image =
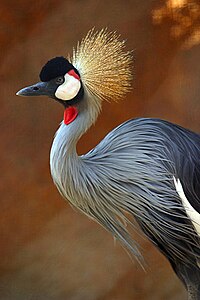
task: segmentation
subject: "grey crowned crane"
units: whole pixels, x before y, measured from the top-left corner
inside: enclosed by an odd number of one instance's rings
[[[177,275],[186,287],[190,299],[200,299],[200,135],[164,120],[147,118],[138,118],[127,121],[111,131],[97,146],[86,154],[81,156],[77,155],[76,144],[79,139],[96,120],[100,111],[103,100],[117,100],[123,97],[130,88],[132,79],[131,73],[132,57],[131,52],[125,50],[125,43],[119,39],[117,34],[103,29],[99,31],[91,30],[73,51],[72,58],[56,57],[48,61],[43,67],[40,73],[40,82],[19,91],[16,95],[25,96],[33,96],[46,95],[64,105],[64,118],[57,132],[52,145],[50,156],[50,163],[52,178],[62,196],[66,199],[75,207],[100,224],[114,236],[125,247],[141,262],[141,255],[126,225],[134,226],[135,219],[143,232],[159,249],[168,259]]]

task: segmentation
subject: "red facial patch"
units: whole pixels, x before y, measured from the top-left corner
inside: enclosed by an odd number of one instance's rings
[[[67,108],[66,108],[64,112],[64,123],[67,125],[74,121],[76,118],[78,114],[78,111],[76,107],[75,106],[71,106]]]
[[[72,69],[73,70],[71,70],[66,74],[70,74],[68,75],[72,76],[78,80],[80,80],[80,78],[78,74]]]

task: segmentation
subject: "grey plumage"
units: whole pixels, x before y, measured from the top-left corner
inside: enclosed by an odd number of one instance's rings
[[[184,261],[192,262],[199,259],[199,238],[184,211],[178,195],[174,187],[173,176],[180,177],[185,166],[181,162],[185,158],[184,151],[188,150],[187,139],[192,133],[175,126],[171,129],[171,124],[160,120],[146,119],[134,119],[121,125],[112,131],[101,141],[99,145],[88,153],[80,157],[75,152],[76,137],[73,133],[73,129],[62,124],[56,135],[51,152],[51,170],[54,181],[62,195],[66,198],[76,207],[91,217],[95,219],[118,239],[131,251],[139,257],[135,244],[128,233],[126,226],[130,221],[124,213],[126,211],[134,216],[153,241],[167,245],[169,257]],[[77,120],[71,125],[79,128],[78,122],[83,125],[82,120]],[[176,135],[179,131],[183,134],[177,142]],[[172,137],[175,142],[172,144]],[[194,136],[200,140],[199,136]]]
[[[193,170],[198,162],[198,155],[200,144],[200,136],[168,122],[154,119],[137,119],[126,122],[109,133],[95,148],[85,155],[79,157],[74,149],[79,136],[73,132],[73,126],[78,128],[84,124],[80,117],[72,123],[71,127],[62,124],[56,135],[51,152],[51,170],[54,181],[63,197],[69,200],[71,204],[96,221],[109,231],[131,252],[142,262],[142,259],[135,243],[128,231],[126,224],[135,226],[131,218],[127,218],[126,211],[135,218],[145,233],[159,248],[168,258],[177,274],[183,281],[192,295],[199,288],[200,274],[198,263],[200,257],[199,238],[191,222],[185,212],[179,197],[174,187],[173,176],[180,178],[187,178],[189,183],[194,175]],[[189,169],[185,167],[189,159],[191,164]],[[181,277],[185,271],[186,279]]]

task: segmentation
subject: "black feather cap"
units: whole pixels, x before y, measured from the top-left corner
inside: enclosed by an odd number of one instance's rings
[[[43,66],[39,75],[41,81],[45,82],[50,81],[50,80],[60,76],[63,76],[68,72],[73,69],[76,73],[80,76],[79,72],[77,70],[67,59],[62,56],[61,57],[57,57],[53,58],[50,60]]]

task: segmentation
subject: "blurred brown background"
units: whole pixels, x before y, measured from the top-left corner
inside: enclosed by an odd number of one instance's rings
[[[127,42],[127,49],[135,49],[135,75],[133,92],[121,103],[104,103],[103,111],[96,125],[82,139],[79,144],[79,152],[83,153],[96,145],[108,131],[121,122],[129,118],[141,116],[149,116],[163,118],[200,132],[200,123],[199,119],[200,105],[199,97],[200,91],[200,0],[169,0],[165,1],[135,0],[84,0],[65,1],[55,0],[25,1],[1,0],[0,5],[0,75],[1,105],[0,114],[1,132],[0,155],[1,159],[0,200],[0,300],[7,300],[66,300],[107,300],[170,299],[178,300],[186,299],[185,292],[165,258],[143,237],[139,240],[147,265],[146,273],[136,263],[132,262],[120,245],[114,243],[112,237],[96,224],[74,210],[61,198],[52,182],[49,171],[49,151],[54,134],[63,115],[63,108],[47,98],[17,98],[14,93],[21,88],[38,80],[38,74],[42,65],[51,57],[59,55],[67,55],[81,38],[94,26],[98,29],[107,27],[111,30],[117,30]]]

